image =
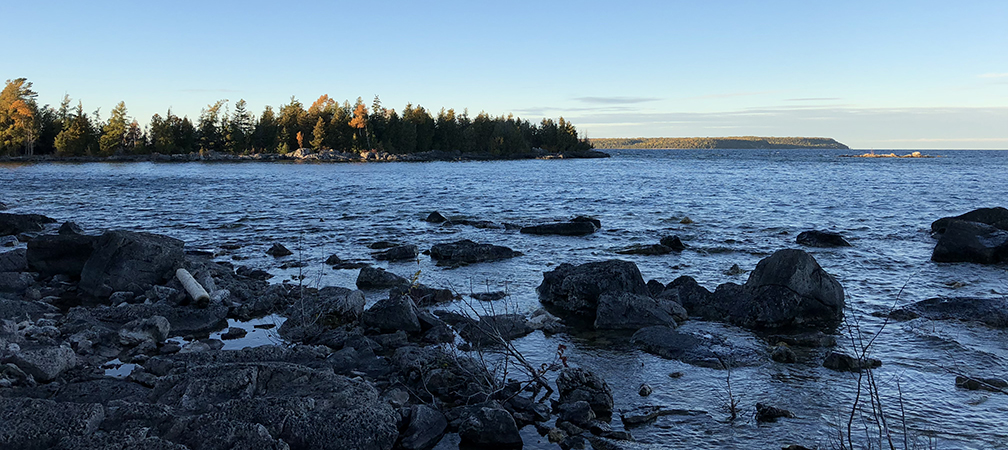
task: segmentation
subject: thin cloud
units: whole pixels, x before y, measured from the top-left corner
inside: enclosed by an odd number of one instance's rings
[[[784,101],[795,102],[815,102],[824,101],[822,102],[831,101],[837,101],[842,99],[838,97],[812,97],[810,98],[797,98],[787,99]]]
[[[740,97],[753,96],[773,93],[781,91],[753,91],[749,92],[740,92],[717,94],[703,95],[701,96],[685,97],[684,100],[703,100],[710,99],[733,98]]]
[[[985,73],[987,74],[982,74],[977,77],[981,78],[1008,78],[1008,73]]]
[[[579,97],[574,99],[574,100],[587,103],[611,105],[624,104],[634,104],[650,102],[660,100],[659,98],[649,97]]]

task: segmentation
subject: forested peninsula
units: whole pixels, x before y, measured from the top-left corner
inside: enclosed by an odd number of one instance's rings
[[[831,138],[811,137],[769,137],[741,136],[739,137],[694,137],[672,138],[604,138],[589,139],[595,148],[602,149],[803,149],[807,148],[826,149],[849,149],[847,146]]]
[[[7,80],[0,96],[0,158],[8,160],[83,160],[106,159],[129,160],[256,160],[311,159],[339,161],[386,160],[427,160],[604,157],[609,155],[594,150],[586,138],[579,137],[574,125],[561,117],[557,121],[547,118],[536,124],[511,115],[494,117],[482,112],[471,118],[468,113],[443,108],[435,114],[418,105],[407,104],[401,112],[384,107],[376,95],[369,108],[359,96],[354,104],[346,100],[341,104],[324,94],[307,107],[295,98],[275,109],[268,105],[258,116],[249,111],[245,101],[220,100],[206,106],[195,119],[177,115],[169,107],[164,115],[154,114],[146,125],[131,117],[124,102],[120,102],[103,118],[99,108],[88,114],[80,100],[74,104],[68,94],[57,107],[37,104],[37,93],[26,78]]]

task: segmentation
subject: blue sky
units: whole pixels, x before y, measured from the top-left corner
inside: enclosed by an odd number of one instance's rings
[[[39,103],[57,104],[66,93],[90,111],[100,107],[104,117],[121,100],[141,123],[171,107],[174,113],[197,118],[201,109],[220,99],[245,99],[254,113],[286,103],[292,95],[308,106],[322,93],[341,100],[380,96],[385,106],[400,109],[409,101],[435,111],[442,107],[501,115],[511,113],[533,121],[563,115],[590,137],[724,136],[731,135],[826,136],[863,149],[989,148],[1008,149],[1008,1],[821,2],[817,1],[503,2],[261,2],[257,1],[61,2],[39,1],[3,2],[0,15],[19,20],[4,20],[8,42],[0,61],[0,78],[27,77],[39,93]]]

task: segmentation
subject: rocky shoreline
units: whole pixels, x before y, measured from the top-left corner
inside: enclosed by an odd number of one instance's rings
[[[814,352],[826,368],[858,372],[884,363],[834,349],[845,310],[844,288],[803,249],[781,249],[758,263],[744,284],[724,283],[711,292],[686,275],[666,284],[644,278],[635,263],[619,260],[560,265],[546,272],[537,291],[543,308],[527,314],[480,314],[448,309],[462,300],[450,289],[426,286],[368,265],[361,266],[355,288],[332,286],[317,288],[267,282],[268,273],[217,261],[168,236],[114,229],[87,233],[72,222],[61,223],[41,215],[0,213],[0,243],[13,248],[0,255],[0,447],[16,449],[96,449],[100,448],[229,449],[233,448],[320,449],[430,449],[451,433],[461,444],[478,448],[522,448],[525,426],[562,448],[622,448],[633,439],[633,428],[662,416],[699,414],[658,405],[627,409],[613,402],[613,387],[587,367],[570,366],[560,347],[553,362],[527,362],[508,342],[534,332],[549,334],[588,330],[623,337],[643,351],[697,366],[721,369],[769,361],[790,365]],[[933,222],[937,242],[933,260],[1002,264],[1008,261],[1008,209],[987,208]],[[887,314],[891,319],[978,320],[994,328],[1008,328],[1008,306],[1004,299],[931,299]],[[424,252],[445,265],[474,264],[522,255],[505,247],[464,240],[436,245]],[[209,336],[226,330],[221,339],[243,335],[246,330],[227,324],[271,315],[278,318],[278,344],[223,351],[224,342]],[[485,349],[528,369],[524,379],[500,378],[476,354]],[[534,230],[567,236],[593,232],[602,226],[596,219],[580,217]],[[807,246],[850,246],[839,234],[812,230],[795,242]],[[965,389],[1003,389],[1003,379],[964,376],[955,383]],[[389,244],[376,247],[375,259],[419,255],[417,246]],[[760,422],[794,417],[788,410],[760,403],[754,413]],[[744,342],[718,333],[719,327],[735,327],[753,333],[759,339]],[[192,295],[179,279],[183,268],[209,295]],[[368,307],[361,289],[389,291],[387,296]],[[133,365],[124,376],[107,376],[107,369],[119,364]],[[682,241],[670,237],[654,245],[682,251]],[[453,226],[451,221],[433,212],[427,221]]]
[[[34,163],[67,162],[81,163],[92,162],[343,162],[350,163],[373,162],[423,162],[446,161],[475,161],[537,159],[563,159],[608,158],[609,154],[595,150],[560,153],[553,153],[537,148],[527,153],[500,156],[487,153],[465,153],[458,151],[433,151],[404,154],[394,154],[381,151],[369,151],[360,153],[325,150],[317,152],[305,147],[286,154],[270,153],[258,153],[239,155],[215,152],[194,152],[182,154],[169,154],[117,155],[105,157],[94,156],[72,157],[64,157],[55,155],[9,156],[0,157],[0,163]]]

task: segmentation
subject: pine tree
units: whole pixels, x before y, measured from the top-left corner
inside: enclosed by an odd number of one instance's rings
[[[312,139],[310,144],[317,152],[323,148],[325,140],[325,134],[326,124],[325,120],[321,116],[317,120],[313,130]]]
[[[122,150],[125,145],[125,138],[127,131],[127,110],[124,102],[120,102],[112,111],[108,122],[102,129],[102,134],[99,141],[100,145],[100,153],[104,156],[110,156],[117,152]]]

